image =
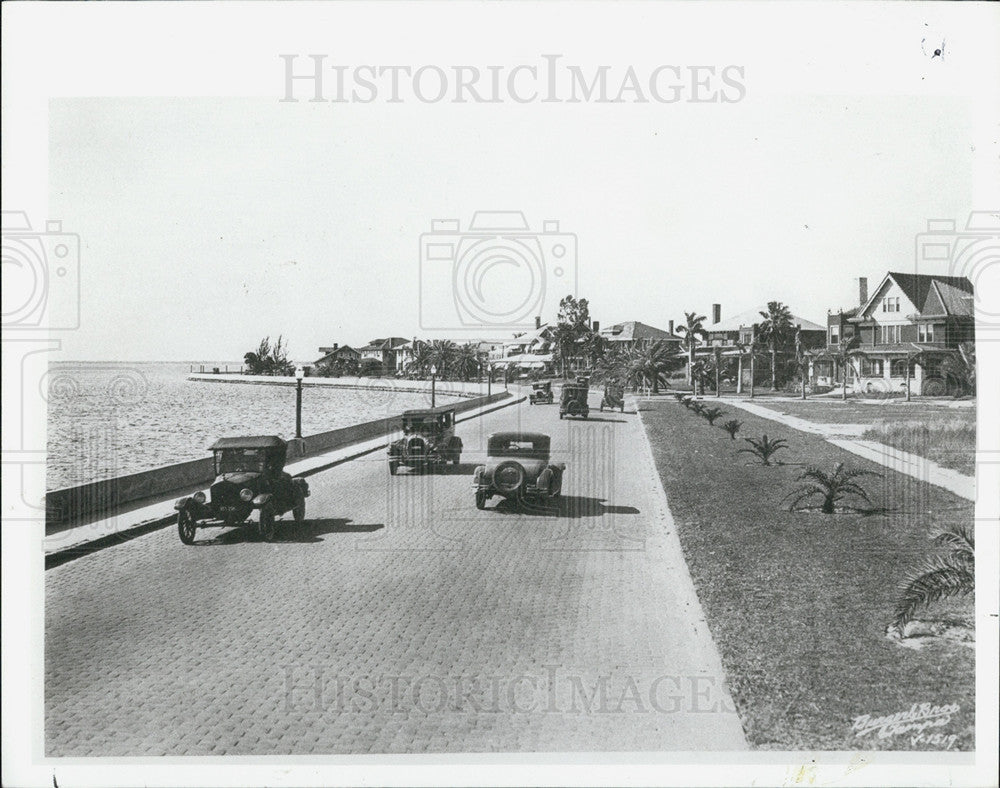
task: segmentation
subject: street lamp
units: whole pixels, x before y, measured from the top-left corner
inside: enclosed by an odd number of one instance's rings
[[[300,366],[295,368],[296,390],[296,439],[302,439],[301,419],[302,407],[302,383],[304,375],[304,369]]]
[[[434,408],[436,400],[435,396],[436,390],[436,378],[437,370],[436,365],[432,364],[430,369],[431,377],[431,407]]]

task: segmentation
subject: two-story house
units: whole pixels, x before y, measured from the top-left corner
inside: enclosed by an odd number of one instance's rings
[[[400,348],[410,344],[410,341],[402,337],[391,337],[387,338],[377,338],[372,340],[366,345],[358,349],[361,364],[367,359],[377,360],[382,366],[385,374],[393,374],[401,368],[403,354],[396,352]]]
[[[663,341],[671,345],[673,350],[679,350],[682,338],[673,333],[673,322],[671,321],[670,330],[665,330],[637,321],[621,322],[602,329],[596,329],[601,337],[605,339],[611,348],[624,348],[633,349],[647,346],[657,341]]]
[[[860,392],[904,392],[908,382],[913,393],[934,393],[946,387],[943,377],[943,361],[956,354],[961,343],[975,341],[973,287],[967,278],[935,275],[888,272],[866,302],[853,315],[844,317],[844,326],[853,326],[856,333],[856,353],[851,361],[854,390]],[[833,334],[828,339],[828,351],[834,350]],[[844,328],[840,328],[839,342],[844,343]]]

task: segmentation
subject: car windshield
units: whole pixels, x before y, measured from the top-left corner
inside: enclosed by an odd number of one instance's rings
[[[437,421],[436,417],[426,417],[424,418],[410,418],[404,419],[403,426],[404,432],[409,433],[418,432],[419,434],[438,430]]]
[[[242,448],[238,449],[227,449],[216,452],[216,475],[244,472],[263,472],[266,458],[266,450],[254,448]]]

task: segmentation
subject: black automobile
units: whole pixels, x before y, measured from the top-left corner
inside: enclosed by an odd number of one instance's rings
[[[560,420],[566,416],[587,418],[589,414],[588,396],[589,392],[589,383],[579,378],[576,382],[563,384],[561,391],[559,416]]]
[[[550,453],[551,441],[549,436],[541,433],[507,431],[491,434],[488,439],[486,464],[478,466],[474,471],[473,484],[477,509],[484,509],[487,501],[494,496],[500,496],[519,504],[526,502],[540,502],[545,499],[558,500],[561,495],[565,463],[560,462],[552,463]]]
[[[554,396],[552,391],[551,382],[536,382],[532,384],[532,391],[528,400],[530,405],[541,404],[551,404],[554,400]]]
[[[620,408],[620,412],[624,412],[624,386],[615,380],[611,380],[605,385],[604,392],[599,408],[602,412],[606,406],[612,411],[615,407]]]
[[[388,465],[390,474],[395,475],[400,466],[420,468],[443,465],[449,462],[459,465],[463,446],[461,439],[455,435],[455,406],[441,406],[436,408],[408,410],[402,413],[403,436],[390,444],[388,451]]]
[[[253,525],[259,538],[265,541],[273,540],[276,530],[276,518],[290,511],[296,523],[305,519],[305,499],[310,494],[308,484],[304,478],[292,476],[284,471],[287,453],[287,443],[278,436],[244,436],[219,439],[210,447],[214,454],[215,481],[210,488],[210,498],[202,492],[178,500],[175,504],[179,537],[184,544],[193,545],[198,527]],[[259,513],[256,522],[247,520],[255,510]]]

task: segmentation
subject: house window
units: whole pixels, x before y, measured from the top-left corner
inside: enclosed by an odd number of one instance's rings
[[[898,344],[901,340],[901,325],[880,325],[880,344]]]
[[[862,368],[863,375],[866,377],[884,377],[884,361],[881,359],[867,359],[863,361]]]
[[[840,340],[840,325],[831,325],[829,328],[829,344],[834,345],[839,344]]]
[[[934,342],[934,324],[920,324],[918,328],[918,342]]]
[[[907,361],[906,359],[896,359],[891,362],[890,369],[890,376],[894,378],[905,378]],[[911,380],[915,375],[915,362],[909,361]]]

